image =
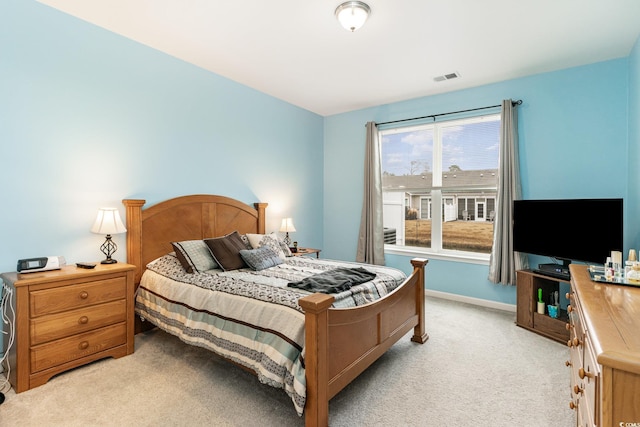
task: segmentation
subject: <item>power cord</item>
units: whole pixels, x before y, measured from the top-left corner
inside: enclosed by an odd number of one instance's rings
[[[11,365],[7,361],[10,347],[12,347],[15,337],[15,310],[13,304],[13,290],[9,288],[3,281],[2,286],[2,298],[0,301],[2,324],[2,334],[7,335],[3,338],[8,339],[7,343],[3,346],[5,350],[4,353],[0,359],[0,368],[4,369],[6,366],[6,372],[2,372],[0,376],[0,405],[5,401],[5,393],[11,389],[11,385],[9,381]],[[4,326],[8,324],[8,329]]]

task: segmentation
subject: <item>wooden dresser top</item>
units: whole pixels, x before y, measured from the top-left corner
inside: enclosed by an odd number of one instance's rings
[[[599,364],[635,373],[640,374],[640,288],[627,286],[594,282],[591,279],[586,265],[571,264],[570,268],[572,287],[577,292],[584,316],[587,332],[593,340],[594,348]]]
[[[102,274],[117,273],[128,270],[132,270],[136,267],[127,263],[104,264],[97,263],[95,269],[85,269],[76,267],[74,264],[64,266],[60,269],[40,272],[26,273],[8,272],[0,274],[2,278],[8,281],[16,288],[23,286],[33,285],[43,283],[52,283],[72,279],[90,277],[96,274]]]

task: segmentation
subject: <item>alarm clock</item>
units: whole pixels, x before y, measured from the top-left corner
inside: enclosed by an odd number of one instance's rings
[[[66,263],[64,256],[50,256],[48,257],[42,257],[23,259],[18,260],[17,265],[17,271],[21,273],[26,273],[37,272],[61,269]]]

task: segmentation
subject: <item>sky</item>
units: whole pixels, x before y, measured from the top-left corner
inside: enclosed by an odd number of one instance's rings
[[[475,119],[471,122],[445,122],[437,124],[441,128],[442,140],[442,165],[444,171],[448,171],[450,165],[457,165],[463,170],[492,169],[498,169],[500,124],[499,116],[489,116],[495,118],[491,120],[487,116],[483,119]],[[382,171],[396,175],[417,174],[434,171],[433,155],[434,145],[434,124],[429,124],[421,127],[412,127],[405,130],[399,129],[392,132],[383,131],[381,142],[382,152]]]

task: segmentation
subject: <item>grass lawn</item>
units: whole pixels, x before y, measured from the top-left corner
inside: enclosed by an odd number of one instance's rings
[[[492,245],[493,235],[493,222],[483,221],[465,221],[458,220],[443,223],[443,248],[457,250],[485,253],[490,253]],[[422,220],[405,220],[405,245],[410,246],[427,247],[431,247],[431,220]]]

